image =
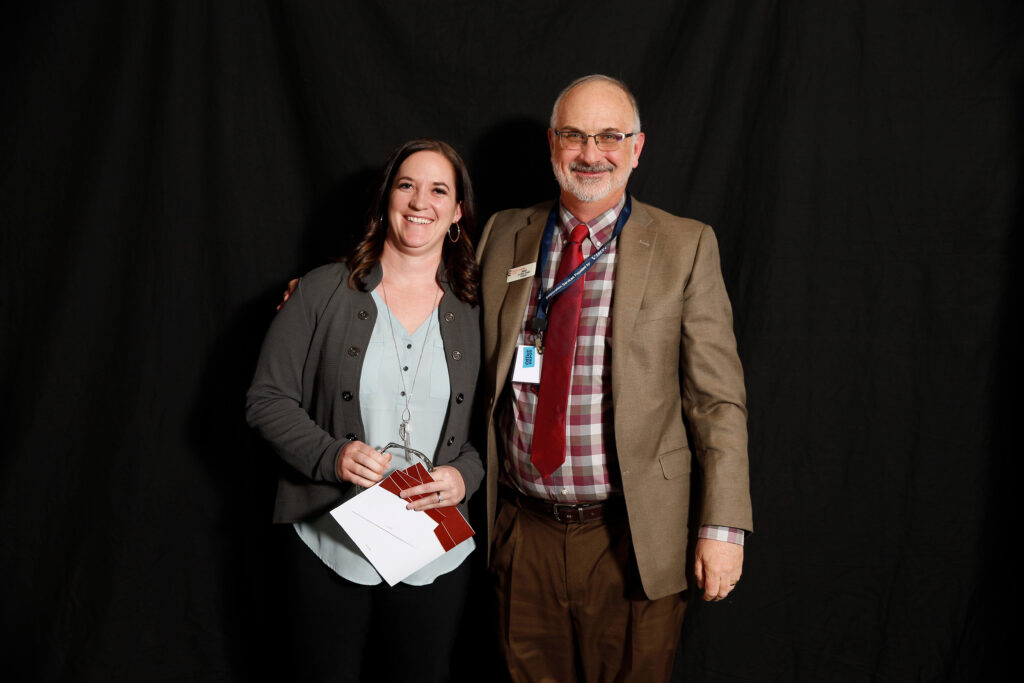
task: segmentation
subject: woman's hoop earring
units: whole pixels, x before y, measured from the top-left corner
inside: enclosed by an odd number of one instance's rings
[[[456,222],[451,225],[448,230],[448,234],[449,240],[453,243],[457,243],[461,237],[461,226]],[[451,227],[456,227],[456,233],[453,239],[452,234]]]

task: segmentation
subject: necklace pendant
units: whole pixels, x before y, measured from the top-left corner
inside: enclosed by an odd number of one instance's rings
[[[403,420],[399,427],[399,435],[402,441],[407,445],[409,440],[409,424],[407,420]]]

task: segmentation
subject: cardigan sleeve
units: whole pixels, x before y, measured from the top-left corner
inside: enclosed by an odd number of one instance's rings
[[[326,273],[315,271],[303,277],[289,301],[273,319],[264,341],[252,383],[247,394],[246,417],[250,426],[269,442],[282,459],[311,480],[338,483],[336,461],[341,448],[348,442],[333,436],[314,421],[303,405],[303,374],[308,352],[317,324],[319,309],[328,295],[324,294]]]

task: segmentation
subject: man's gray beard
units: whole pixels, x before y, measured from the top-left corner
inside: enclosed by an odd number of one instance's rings
[[[596,202],[604,199],[614,192],[625,186],[632,169],[628,169],[622,183],[618,185],[613,185],[614,180],[611,176],[595,183],[580,183],[572,174],[572,167],[577,164],[571,164],[569,174],[564,173],[553,158],[551,161],[553,172],[561,189],[583,202]]]

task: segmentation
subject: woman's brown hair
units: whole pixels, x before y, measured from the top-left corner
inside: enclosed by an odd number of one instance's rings
[[[456,183],[456,201],[461,203],[460,237],[454,244],[446,237],[442,250],[442,260],[451,291],[463,302],[474,305],[479,301],[479,273],[471,237],[475,232],[475,217],[472,186],[467,167],[457,152],[448,144],[440,140],[423,138],[406,142],[392,153],[383,169],[381,182],[370,210],[364,235],[346,259],[350,270],[349,283],[350,288],[367,291],[363,281],[373,267],[379,263],[387,233],[387,212],[394,178],[403,162],[412,154],[423,151],[437,152],[446,158],[453,167]]]

